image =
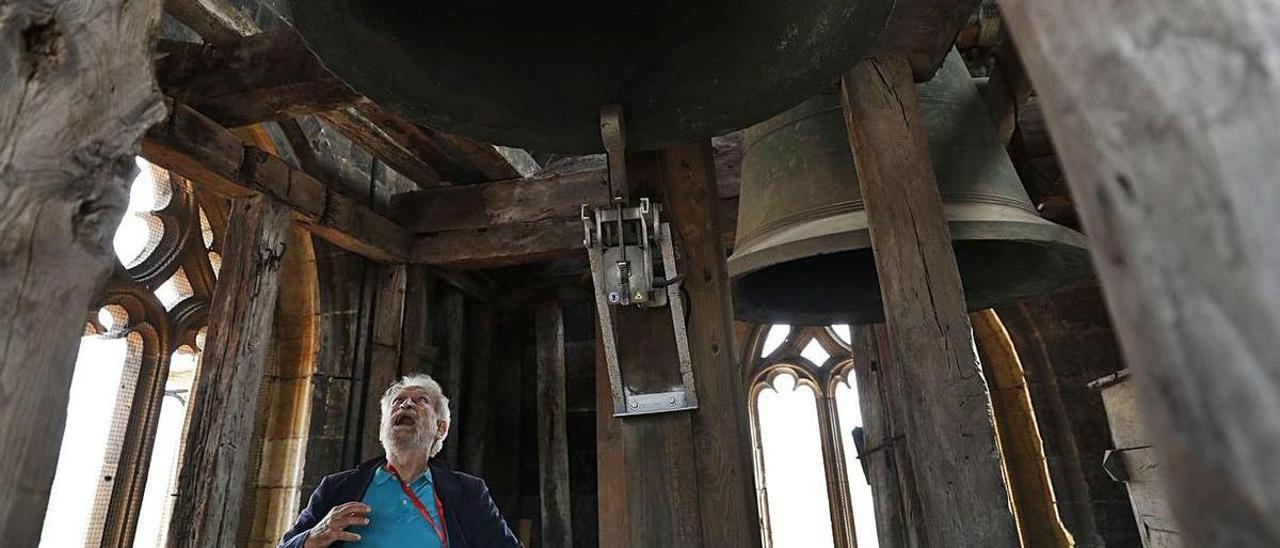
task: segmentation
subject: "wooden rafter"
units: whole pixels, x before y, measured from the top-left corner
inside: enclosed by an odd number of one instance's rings
[[[142,144],[142,154],[148,161],[175,172],[201,185],[207,185],[220,194],[229,197],[244,197],[260,193],[271,195],[292,209],[297,220],[312,233],[338,246],[381,262],[404,262],[408,256],[410,237],[408,232],[391,221],[356,202],[331,190],[313,176],[289,166],[282,160],[257,148],[245,145],[226,129],[184,105],[171,102],[169,118],[148,130]]]
[[[412,262],[452,268],[489,268],[534,262],[581,253],[583,237],[580,213],[583,205],[595,207],[609,204],[605,170],[592,170],[552,176],[507,180],[475,185],[414,191],[393,196],[391,215],[393,220],[419,236],[412,249],[410,258]],[[738,197],[718,198],[717,205],[722,241],[731,247],[735,231]]]
[[[305,114],[315,114],[359,146],[402,175],[425,187],[448,183],[466,184],[517,177],[519,172],[491,145],[425,128],[404,119],[352,91],[321,64],[291,29],[257,35],[260,29],[224,0],[167,0],[165,9],[206,39],[211,47],[166,45],[156,74],[166,95],[176,97],[228,127],[285,119]]]
[[[420,234],[465,229],[486,229],[506,224],[527,223],[557,218],[563,219],[578,218],[582,204],[597,206],[608,204],[607,172],[602,169],[540,178],[512,179],[482,184],[407,192],[392,197],[391,217],[412,232]]]
[[[297,34],[289,31],[277,31],[247,36],[225,44],[201,44],[161,40],[156,67],[157,78],[165,94],[197,110],[226,127],[238,127],[342,109],[354,104],[361,96],[317,62]]]

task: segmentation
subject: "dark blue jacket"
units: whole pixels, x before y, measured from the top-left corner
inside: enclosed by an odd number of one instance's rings
[[[430,465],[436,487],[444,512],[450,548],[520,548],[519,544],[496,507],[482,479],[435,465]],[[377,468],[385,463],[384,457],[363,463],[355,469],[344,471],[325,477],[310,498],[307,506],[300,514],[293,527],[284,535],[279,544],[279,548],[301,548],[307,538],[306,533],[334,507],[344,503],[362,500]]]

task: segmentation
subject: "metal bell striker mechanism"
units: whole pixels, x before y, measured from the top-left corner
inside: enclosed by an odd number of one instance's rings
[[[799,325],[883,322],[881,297],[864,208],[838,94],[828,93],[811,98],[800,105],[746,131],[735,251],[728,261],[737,318],[742,320]],[[991,124],[983,102],[959,54],[953,51],[932,80],[917,86],[930,157],[944,204],[968,308],[975,310],[1051,292],[1093,277],[1084,236],[1038,216]]]
[[[609,105],[601,109],[601,134],[607,151],[609,192],[613,202],[610,206],[593,208],[582,205],[584,241],[590,263],[602,344],[605,353],[615,417],[696,409],[697,401],[682,300],[670,225],[660,219],[661,205],[643,197],[633,201],[628,188],[625,160],[625,132],[621,107]],[[621,307],[669,310],[679,369],[679,384],[657,392],[641,392],[625,381],[618,349],[619,345],[616,314]],[[661,276],[655,267],[662,266]]]

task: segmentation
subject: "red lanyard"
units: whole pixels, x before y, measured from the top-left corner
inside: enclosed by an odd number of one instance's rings
[[[387,468],[390,472],[398,481],[403,491],[426,521],[430,524],[437,536],[441,541],[444,548],[448,547],[447,529],[438,524],[431,516],[421,501],[402,479],[394,466],[388,463]],[[443,507],[437,492],[433,489],[434,500],[438,516],[440,517],[440,522],[444,524],[444,514]]]

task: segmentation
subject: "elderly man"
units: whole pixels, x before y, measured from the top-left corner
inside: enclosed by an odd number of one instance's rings
[[[427,375],[408,375],[388,388],[381,399],[380,439],[387,456],[361,464],[358,468],[324,477],[292,528],[281,538],[281,548],[316,548],[342,545],[354,547],[424,547],[461,548],[516,547],[520,546],[495,506],[483,480],[428,463],[440,451],[450,426],[449,404],[439,384]]]

